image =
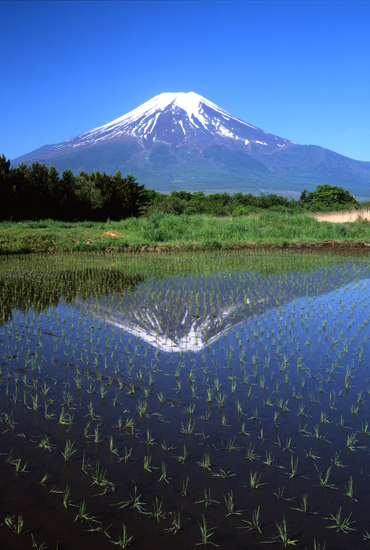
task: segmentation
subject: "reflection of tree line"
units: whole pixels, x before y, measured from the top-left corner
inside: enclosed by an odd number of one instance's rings
[[[50,272],[23,272],[18,274],[14,272],[8,272],[0,274],[0,325],[12,318],[12,310],[18,310],[25,312],[32,308],[36,313],[41,313],[49,307],[58,305],[62,296],[66,303],[72,304],[77,298],[87,300],[93,294],[95,298],[100,299],[113,293],[121,293],[128,290],[133,291],[146,277],[138,275],[132,276],[123,274],[121,270],[94,268],[87,268],[76,271]]]

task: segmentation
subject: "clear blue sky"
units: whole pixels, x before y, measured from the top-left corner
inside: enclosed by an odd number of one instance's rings
[[[195,91],[245,121],[274,134],[301,144],[315,144],[356,159],[370,161],[370,1],[229,1],[123,1],[60,1],[13,1],[0,1],[2,72],[0,91],[0,153],[12,159],[46,144],[61,142],[121,116],[161,92]]]

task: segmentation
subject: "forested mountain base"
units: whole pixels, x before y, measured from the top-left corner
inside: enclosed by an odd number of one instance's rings
[[[203,191],[173,191],[169,194],[161,194],[138,183],[133,175],[129,174],[125,177],[118,171],[113,175],[97,172],[90,173],[82,172],[75,177],[71,170],[64,171],[61,177],[53,165],[49,168],[37,162],[30,167],[22,163],[15,168],[10,169],[10,162],[3,154],[0,158],[0,220],[30,220],[51,219],[63,221],[77,221],[90,220],[94,221],[119,220],[131,217],[148,216],[155,212],[161,212],[174,215],[187,215],[202,214],[219,217],[245,215],[267,209],[274,212],[296,214],[302,212],[316,212],[346,209],[359,206],[354,196],[340,187],[327,185],[318,186],[315,192],[302,191],[300,201],[275,194],[263,194],[257,195],[238,193],[220,193],[205,195]]]

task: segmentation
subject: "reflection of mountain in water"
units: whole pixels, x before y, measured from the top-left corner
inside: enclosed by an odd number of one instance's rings
[[[243,320],[251,316],[249,308],[252,304],[251,300],[247,299],[245,304],[240,302],[229,307],[210,309],[208,311],[204,308],[200,311],[184,304],[180,311],[167,312],[161,304],[153,304],[149,306],[141,306],[137,309],[131,307],[128,315],[126,310],[124,314],[117,309],[105,316],[105,320],[124,330],[134,334],[162,351],[198,351],[214,341],[218,336],[229,331]]]
[[[90,304],[97,315],[106,321],[142,339],[157,348],[167,352],[191,351],[199,351],[219,337],[250,317],[298,298],[325,294],[358,278],[369,276],[364,267],[361,276],[347,261],[344,266],[331,267],[314,271],[308,274],[292,272],[288,275],[267,277],[250,271],[230,273],[220,273],[210,276],[181,278],[173,277],[160,281],[149,278],[138,286],[133,292],[127,293],[121,297],[111,296]]]

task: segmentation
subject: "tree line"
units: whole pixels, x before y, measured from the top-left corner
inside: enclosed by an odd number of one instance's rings
[[[35,161],[30,167],[22,163],[15,168],[10,168],[10,162],[3,154],[0,158],[0,220],[11,219],[17,220],[26,219],[32,220],[50,218],[60,220],[76,221],[81,220],[117,220],[131,216],[138,216],[146,205],[149,199],[144,185],[139,185],[134,176],[130,174],[125,177],[118,171],[113,175],[98,172],[88,173],[82,171],[76,176],[69,170],[64,171],[61,177],[58,172],[53,166],[49,168]]]
[[[95,221],[118,220],[132,216],[149,215],[155,212],[161,212],[178,215],[202,214],[214,216],[245,215],[252,211],[267,209],[277,212],[296,213],[303,211],[316,211],[335,210],[358,206],[356,199],[350,192],[340,187],[328,185],[319,185],[314,192],[303,191],[297,200],[274,194],[262,194],[258,195],[238,193],[232,195],[226,192],[206,195],[201,191],[173,191],[169,194],[160,193],[140,185],[131,173],[124,178],[119,170],[113,175],[97,172],[88,173],[81,171],[78,175],[74,175],[71,170],[64,171],[61,177],[53,165],[49,168],[37,162],[29,166],[22,163],[15,168],[10,168],[10,162],[3,154],[0,158],[0,220],[33,220],[49,218],[68,221],[91,220]]]
[[[340,187],[325,184],[317,187],[315,191],[309,192],[304,190],[297,200],[274,194],[262,194],[258,195],[238,193],[231,195],[226,192],[206,195],[201,190],[193,193],[185,191],[172,191],[169,195],[153,192],[150,203],[147,207],[147,213],[159,211],[171,214],[203,214],[215,216],[235,216],[246,215],[250,212],[268,209],[275,212],[288,213],[297,213],[307,211],[313,212],[344,209],[359,206],[356,198],[347,191]]]

